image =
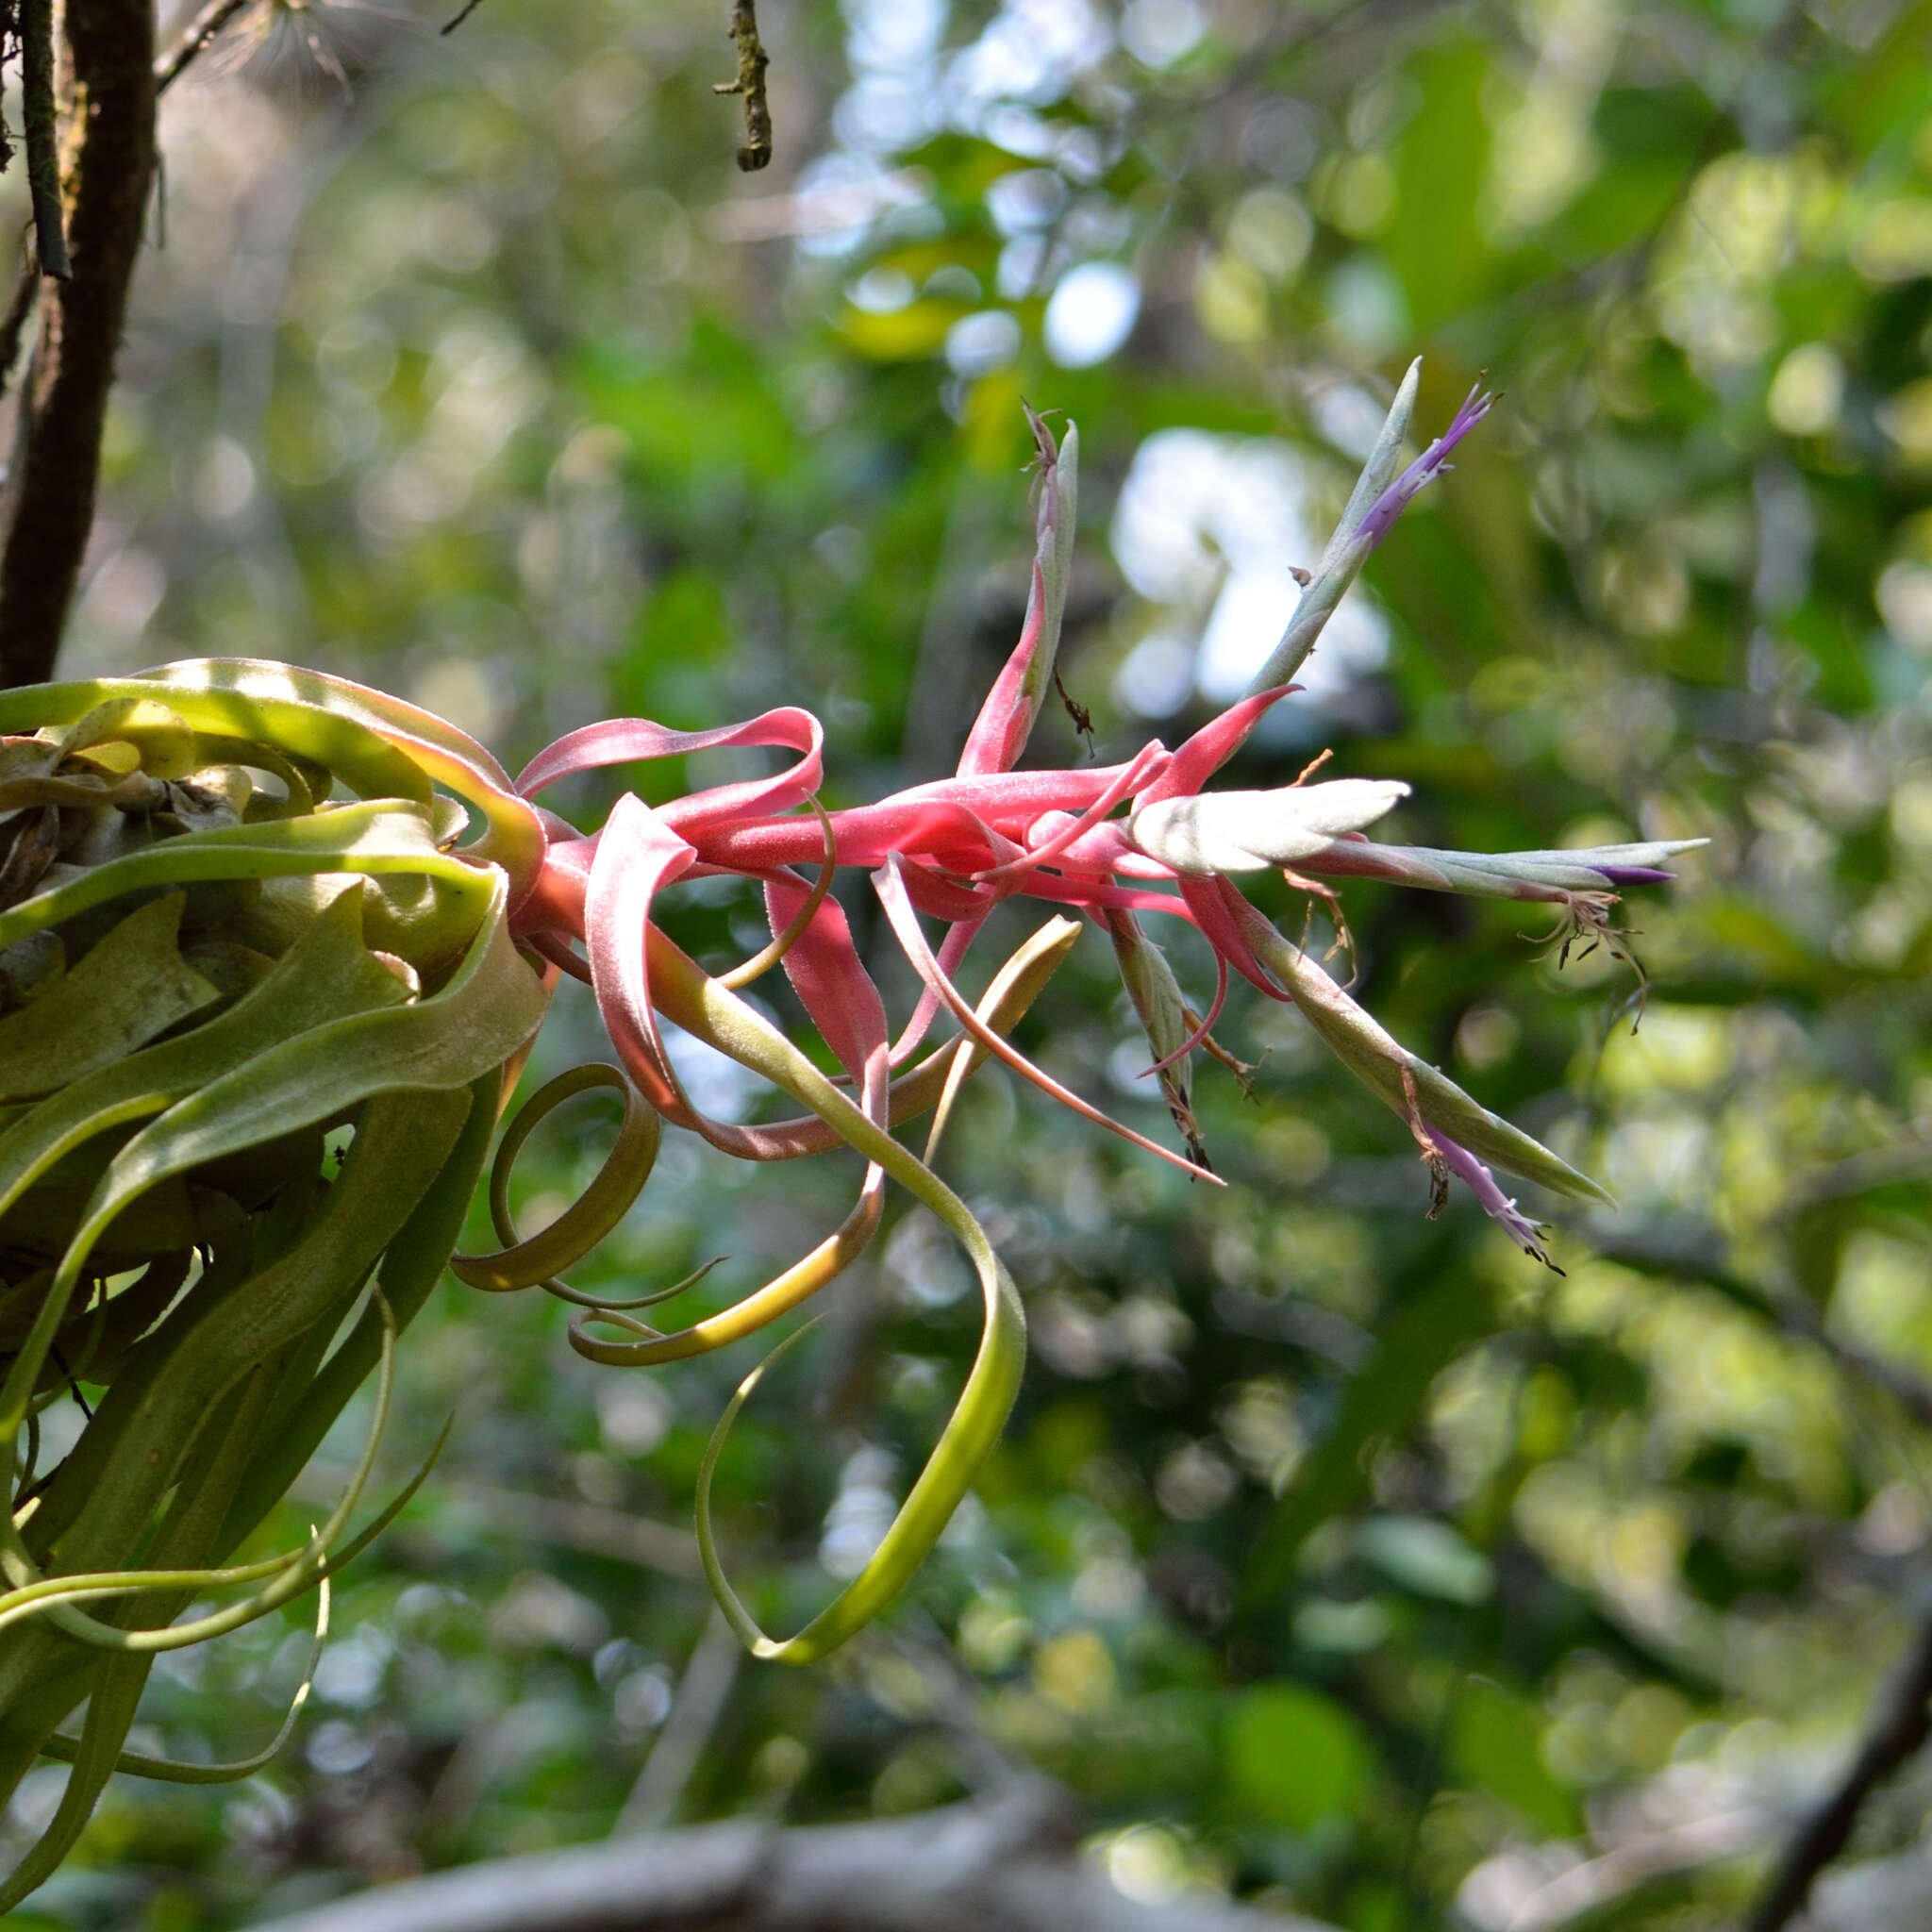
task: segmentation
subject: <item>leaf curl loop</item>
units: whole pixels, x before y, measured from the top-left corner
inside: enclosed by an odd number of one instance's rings
[[[649,1178],[661,1140],[660,1117],[617,1066],[596,1061],[570,1070],[548,1082],[519,1109],[503,1137],[491,1167],[489,1187],[489,1210],[502,1248],[492,1254],[455,1254],[450,1270],[465,1284],[489,1292],[508,1292],[540,1285],[557,1288],[554,1278],[584,1257],[616,1228]],[[624,1112],[616,1140],[591,1185],[541,1232],[524,1240],[518,1233],[509,1200],[509,1180],[517,1158],[537,1125],[570,1099],[599,1088],[614,1089],[622,1097]]]

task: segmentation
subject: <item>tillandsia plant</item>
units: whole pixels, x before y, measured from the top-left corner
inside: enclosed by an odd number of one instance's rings
[[[388,1400],[391,1342],[439,1280],[482,1163],[508,1072],[542,1017],[544,981],[516,949],[508,914],[516,862],[541,848],[533,817],[495,807],[508,781],[455,733],[391,700],[272,666],[195,665],[123,682],[40,686],[0,695],[0,1439],[9,1501],[0,1568],[0,1793],[43,1754],[75,1765],[56,1816],[0,1890],[5,1911],[52,1873],[116,1767],[193,1781],[245,1774],[265,1758],[215,1768],[129,1757],[122,1748],[154,1656],[226,1631],[313,1588],[370,1533],[344,1541],[369,1457],[339,1507],[303,1544],[259,1563],[222,1567],[282,1495],[351,1395],[379,1363],[378,1419]],[[87,1383],[106,1391],[68,1454],[42,1466],[42,1412]],[[449,849],[471,814],[434,784],[497,814],[475,845]],[[177,1624],[191,1599],[225,1584],[243,1587],[238,1602]],[[86,1702],[77,1737],[58,1728]]]
[[[1485,856],[1374,843],[1364,834],[1409,788],[1348,777],[1241,793],[1209,784],[1291,683],[1367,555],[1490,406],[1476,391],[1419,459],[1398,470],[1418,379],[1412,368],[1292,624],[1248,694],[1183,743],[1078,770],[1016,769],[1054,677],[1074,538],[1078,441],[1035,421],[1037,550],[1023,636],[973,727],[956,774],[852,810],[824,809],[821,725],[797,707],[702,733],[618,719],[570,733],[512,780],[479,744],[425,711],[336,678],[249,659],[177,663],[142,677],[28,688],[0,704],[0,1432],[11,1507],[0,1557],[0,1793],[41,1754],[75,1765],[58,1813],[0,1893],[7,1909],[52,1871],[114,1769],[203,1779],[257,1768],[170,1766],[122,1748],[154,1654],[217,1635],[322,1583],[400,1504],[346,1536],[375,1437],[341,1506],[297,1548],[225,1569],[373,1368],[379,1432],[394,1343],[443,1268],[491,1292],[539,1287],[576,1305],[570,1344],[598,1363],[650,1368],[739,1341],[803,1304],[866,1249],[892,1179],[936,1213],[973,1260],[986,1306],[984,1336],[953,1416],[871,1561],[800,1633],[767,1638],[723,1575],[707,1507],[718,1448],[757,1372],[722,1417],[697,1483],[697,1537],[720,1606],[757,1655],[798,1662],[820,1657],[881,1611],[934,1544],[1004,1424],[1021,1380],[1024,1322],[1017,1291],[984,1232],[935,1164],[961,1085],[992,1055],[1084,1116],[1214,1184],[1191,1109],[1191,1061],[1208,1051],[1233,974],[1301,1010],[1323,1041],[1407,1124],[1441,1195],[1459,1177],[1527,1253],[1543,1260],[1542,1231],[1502,1192],[1491,1164],[1574,1198],[1605,1198],[1597,1185],[1406,1050],[1241,893],[1237,875],[1274,869],[1317,894],[1345,876],[1550,904],[1570,930],[1602,937],[1621,889],[1658,880],[1682,841]],[[849,1145],[868,1162],[853,1210],[809,1255],[724,1309],[678,1328],[641,1319],[697,1277],[625,1302],[597,1300],[559,1278],[618,1224],[646,1180],[666,1122],[740,1158],[781,1161]],[[1051,916],[970,1002],[956,977],[991,911],[1016,894],[1084,914],[1109,936],[1186,1151],[1166,1150],[1114,1122],[1026,1060],[1007,1037],[1081,932],[1077,919]],[[618,1064],[577,1069],[536,1092],[502,1136],[488,1189],[500,1251],[450,1257],[496,1120],[558,972],[592,986]],[[625,1119],[596,1183],[547,1229],[522,1240],[509,1211],[509,1173],[533,1126],[564,1099],[596,1083],[622,1093]],[[726,745],[787,751],[787,770],[651,807],[630,793],[587,836],[534,801],[567,774]],[[680,880],[741,878],[763,892],[773,942],[731,974],[706,973],[657,924],[658,897]],[[754,1125],[708,1119],[680,1085],[661,1032],[667,1019],[773,1084],[805,1111]],[[831,886],[839,867],[863,867],[924,993],[896,1038]],[[1196,1012],[1143,922],[1152,914],[1191,924],[1213,949],[1218,984]],[[838,1074],[741,996],[753,978],[782,964]],[[106,1391],[69,1452],[42,1469],[40,1412],[89,1384]],[[224,1585],[240,1600],[177,1624],[186,1603]],[[917,1154],[893,1129],[930,1113]],[[942,1009],[957,1030],[920,1057]]]

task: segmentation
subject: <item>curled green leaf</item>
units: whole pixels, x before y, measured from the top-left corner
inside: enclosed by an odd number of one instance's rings
[[[502,1249],[491,1255],[454,1255],[450,1271],[468,1285],[491,1292],[510,1291],[541,1284],[578,1262],[619,1224],[649,1177],[661,1137],[660,1118],[616,1066],[594,1062],[556,1076],[522,1107],[504,1135],[490,1173],[489,1208]],[[591,1185],[541,1232],[525,1240],[519,1237],[509,1204],[508,1184],[517,1157],[536,1127],[567,1100],[598,1088],[612,1088],[623,1097],[624,1112],[617,1138]]]

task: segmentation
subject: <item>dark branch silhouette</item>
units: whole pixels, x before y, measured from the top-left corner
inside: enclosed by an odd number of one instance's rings
[[[93,519],[101,439],[132,273],[140,252],[154,166],[154,25],[149,0],[68,0],[63,18],[70,95],[65,107],[61,164],[71,275],[62,281],[48,274],[41,282],[39,330],[22,390],[13,453],[0,504],[0,686],[34,683],[50,677]],[[38,223],[44,267],[47,227]]]
[[[55,100],[55,44],[52,0],[22,0],[18,22],[22,78],[24,138],[39,267],[42,274],[66,281],[73,273],[62,223]]]
[[[1926,1620],[1912,1647],[1875,1699],[1863,1743],[1839,1786],[1808,1817],[1787,1846],[1746,1924],[1744,1932],[1780,1932],[1803,1908],[1815,1881],[1845,1849],[1866,1799],[1924,1744],[1932,1731],[1932,1620]]]

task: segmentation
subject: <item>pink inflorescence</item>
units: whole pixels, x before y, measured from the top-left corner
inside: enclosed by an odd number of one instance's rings
[[[823,729],[812,713],[788,706],[740,724],[687,734],[637,719],[603,722],[567,735],[532,762],[515,782],[525,801],[572,773],[724,746],[771,746],[795,755],[777,776],[703,791],[658,808],[626,794],[600,830],[585,836],[545,810],[542,861],[512,910],[516,928],[546,959],[591,984],[625,1069],[658,1113],[741,1157],[778,1159],[833,1141],[812,1122],[765,1128],[706,1120],[682,1091],[659,1034],[652,986],[657,893],[679,879],[732,874],[762,887],[774,931],[804,919],[784,961],[804,1004],[876,1118],[884,1119],[891,1080],[944,1007],[982,1043],[1085,1115],[1105,1120],[983,1024],[954,978],[990,913],[1016,894],[1079,910],[1113,933],[1117,948],[1140,943],[1139,918],[1158,912],[1193,925],[1214,952],[1221,987],[1207,1017],[1150,1037],[1171,1102],[1174,1065],[1206,1043],[1231,969],[1272,999],[1301,1004],[1325,1042],[1409,1122],[1441,1186],[1455,1173],[1525,1251],[1542,1257],[1537,1231],[1462,1141],[1473,1123],[1489,1157],[1572,1193],[1600,1191],[1534,1142],[1509,1129],[1399,1046],[1254,907],[1229,874],[1257,869],[1391,878],[1420,887],[1556,902],[1577,924],[1600,928],[1617,885],[1671,876],[1655,863],[1689,841],[1560,853],[1465,855],[1371,843],[1362,831],[1408,791],[1401,783],[1347,779],[1243,794],[1209,791],[1208,782],[1293,685],[1281,682],[1236,702],[1173,751],[1152,741],[1127,761],[1076,770],[1015,770],[1052,679],[1072,535],[1076,436],[1062,449],[1037,418],[1036,563],[1023,636],[971,731],[957,773],[854,809],[822,812]],[[907,1027],[889,1046],[881,1000],[832,897],[807,908],[811,870],[866,866],[891,926],[925,990]],[[1350,575],[1492,400],[1474,391],[1444,435],[1391,481],[1384,477],[1362,519],[1333,544]],[[1108,1120],[1115,1131],[1211,1180],[1190,1124],[1191,1161]],[[924,935],[921,914],[945,926],[937,946]]]

